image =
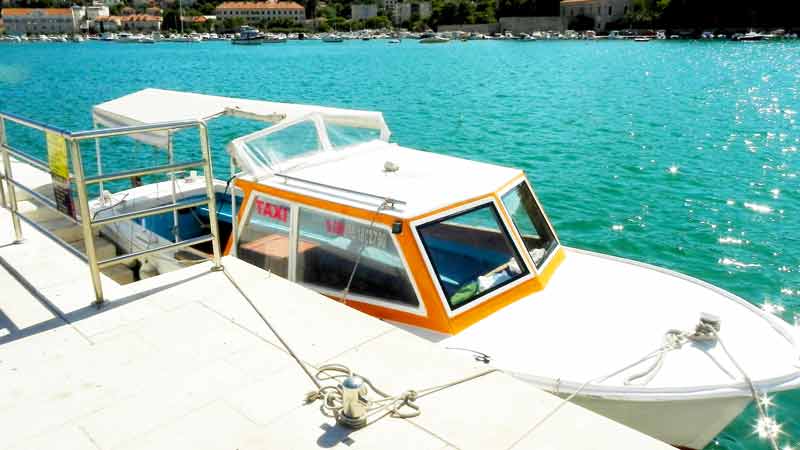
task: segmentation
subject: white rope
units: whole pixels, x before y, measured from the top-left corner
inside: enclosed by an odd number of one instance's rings
[[[440,385],[417,390],[412,389],[395,396],[391,396],[373,384],[369,378],[355,373],[346,366],[338,364],[329,364],[320,367],[314,377],[321,382],[334,380],[336,385],[324,385],[316,391],[309,392],[306,396],[306,403],[312,403],[318,399],[323,400],[320,409],[324,416],[335,418],[338,422],[343,408],[343,390],[341,382],[347,377],[358,376],[381,398],[369,401],[366,427],[387,416],[395,418],[407,419],[419,416],[421,412],[421,407],[415,403],[418,399],[434,393],[475,379],[497,371],[497,369],[490,369]]]
[[[365,236],[357,256],[352,270],[347,283],[342,294],[342,302],[346,304],[348,295],[358,267],[362,258],[363,253],[366,248],[369,237],[369,233],[373,230],[375,221],[381,210],[389,206],[391,203],[388,199],[384,199],[375,211],[373,215],[368,228],[368,232]]]
[[[580,385],[574,392],[565,398],[534,424],[532,428],[509,447],[513,447],[551,418],[568,403],[577,396],[589,385],[595,383],[601,383],[642,363],[655,357],[656,361],[647,369],[639,373],[629,376],[625,381],[626,386],[638,381],[637,385],[647,385],[661,369],[667,353],[671,351],[681,349],[685,343],[691,341],[695,342],[714,341],[718,343],[726,355],[743,377],[748,386],[760,419],[770,426],[777,426],[772,418],[768,416],[762,403],[757,390],[752,380],[728,350],[719,334],[719,329],[701,319],[695,330],[689,332],[673,329],[664,334],[664,345],[635,362],[610,374],[589,380]],[[776,437],[778,433],[773,429],[764,433],[770,443],[773,450],[780,450]],[[718,367],[730,376],[728,372],[714,359]]]

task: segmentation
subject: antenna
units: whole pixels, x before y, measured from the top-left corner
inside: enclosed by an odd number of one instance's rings
[[[182,4],[181,0],[178,0],[179,6],[179,23],[181,35],[185,34],[184,33],[183,21],[182,8]]]

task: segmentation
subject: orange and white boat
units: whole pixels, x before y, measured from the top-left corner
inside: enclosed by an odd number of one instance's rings
[[[688,276],[637,262],[563,246],[522,170],[408,148],[389,142],[389,130],[381,113],[255,101],[158,90],[146,90],[95,107],[95,122],[120,125],[232,115],[270,122],[270,127],[232,140],[227,148],[239,172],[233,179],[227,215],[219,218],[229,224],[226,252],[273,273],[458,352],[492,366],[678,447],[702,449],[756,397],[800,386],[800,351],[797,328],[732,294]],[[165,188],[155,195],[150,187],[148,201],[173,201]],[[165,136],[139,136],[154,145]],[[126,191],[129,201],[146,186]]]

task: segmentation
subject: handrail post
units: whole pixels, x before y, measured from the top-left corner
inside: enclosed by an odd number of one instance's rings
[[[15,187],[11,180],[13,177],[10,159],[8,151],[5,148],[6,142],[5,120],[0,116],[0,151],[2,151],[2,155],[4,167],[4,176],[8,194],[8,202],[15,234],[15,243],[19,243],[23,240],[20,220],[18,214],[18,207],[16,199]]]
[[[204,175],[208,200],[209,219],[211,231],[213,238],[212,242],[214,270],[219,270],[222,268],[221,263],[221,256],[220,239],[217,216],[216,205],[216,196],[213,181],[212,163],[208,135],[208,130],[205,122],[200,120],[198,127],[200,142],[203,158],[206,163],[204,169]]]
[[[5,169],[3,169],[3,173],[0,176],[0,207],[5,208],[7,204],[5,190],[4,186],[5,182]],[[5,152],[4,148],[5,140],[4,124],[4,120],[0,114],[0,152]]]
[[[230,184],[231,208],[232,238],[231,254],[235,257],[238,257],[238,220],[236,196],[236,169],[237,169],[235,160],[232,153],[230,156],[230,178],[228,182],[233,184],[231,186]]]
[[[70,149],[73,165],[75,185],[78,193],[78,201],[86,255],[94,289],[95,297],[94,305],[98,307],[101,306],[104,300],[103,291],[95,245],[91,214],[89,207],[83,165],[78,141],[74,139],[69,139]]]

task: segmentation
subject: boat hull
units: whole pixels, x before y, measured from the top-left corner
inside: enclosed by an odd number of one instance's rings
[[[739,415],[750,402],[751,398],[732,397],[669,401],[631,401],[582,396],[576,396],[572,402],[669,444],[681,448],[698,450],[704,448],[732,421]]]

